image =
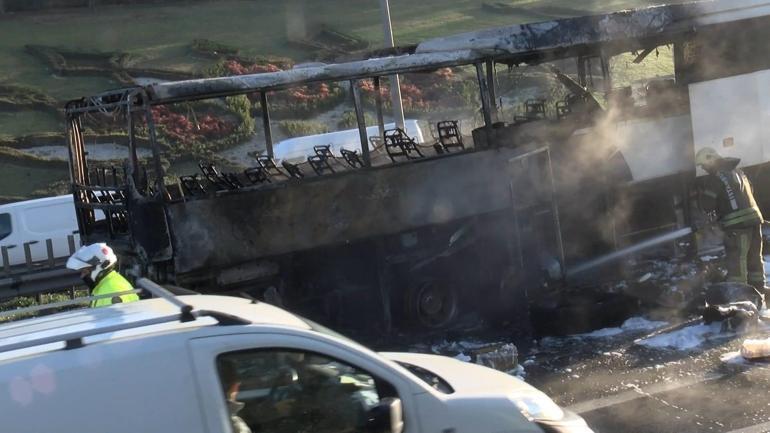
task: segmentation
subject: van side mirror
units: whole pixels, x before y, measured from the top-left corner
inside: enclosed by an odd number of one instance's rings
[[[378,404],[368,411],[365,429],[365,433],[402,433],[404,425],[403,421],[402,404],[400,399],[390,397],[388,398],[383,398]]]

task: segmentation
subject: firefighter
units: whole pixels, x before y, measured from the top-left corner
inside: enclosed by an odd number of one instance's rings
[[[703,148],[696,154],[696,165],[700,166],[710,175],[706,178],[702,196],[703,211],[715,211],[724,234],[724,243],[728,276],[728,282],[747,283],[766,295],[762,248],[762,239],[761,226],[763,218],[754,198],[751,184],[744,172],[737,167],[740,160],[736,158],[722,158],[713,148]]]
[[[103,242],[82,247],[67,260],[66,267],[73,270],[80,271],[82,277],[86,284],[92,291],[91,296],[115,294],[114,296],[96,299],[91,302],[91,307],[102,307],[118,303],[138,301],[139,297],[135,293],[125,294],[119,293],[133,290],[132,285],[121,275],[116,271],[117,258],[112,249]]]

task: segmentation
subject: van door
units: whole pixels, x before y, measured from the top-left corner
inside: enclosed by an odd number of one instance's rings
[[[309,337],[276,333],[254,333],[199,338],[191,340],[189,345],[197,378],[197,383],[208,428],[211,433],[274,432],[286,432],[311,431],[315,433],[332,433],[361,431],[369,410],[387,396],[401,399],[405,423],[404,433],[416,433],[420,431],[413,393],[414,389],[407,380],[382,361],[344,346]]]
[[[9,206],[0,206],[0,245],[7,247],[8,261],[11,266],[26,264],[24,245],[29,244],[30,258],[33,262],[42,261],[48,259],[48,251],[46,240],[51,239],[53,257],[59,259],[67,257],[71,254],[69,236],[73,235],[74,246],[80,245],[77,222],[75,216],[73,199],[71,195],[67,195],[15,203]]]
[[[33,201],[27,206],[20,208],[18,214],[19,228],[26,238],[21,240],[24,242],[38,241],[30,246],[31,257],[32,261],[42,261],[48,258],[46,240],[51,238],[54,258],[62,258],[70,255],[68,237],[78,231],[77,221],[75,216],[74,203],[71,195],[44,200],[38,203]],[[23,261],[23,244],[17,248],[21,251]],[[76,236],[75,245],[79,245],[79,240]]]

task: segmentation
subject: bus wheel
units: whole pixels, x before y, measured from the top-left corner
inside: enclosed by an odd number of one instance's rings
[[[458,312],[458,298],[456,290],[453,287],[441,284],[439,281],[432,280],[425,281],[412,288],[408,297],[409,315],[418,323],[424,327],[432,329],[437,329],[445,327],[451,323],[456,317]]]

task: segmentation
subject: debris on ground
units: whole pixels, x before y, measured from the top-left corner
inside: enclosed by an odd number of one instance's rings
[[[513,370],[508,372],[508,374],[512,375],[522,380],[525,380],[527,375],[524,367],[520,364],[518,364]]]
[[[721,332],[728,332],[745,333],[755,329],[759,320],[759,312],[755,304],[747,301],[718,305],[708,305],[704,310],[703,315],[704,323],[708,325],[715,322],[721,323]]]
[[[509,372],[515,370],[518,365],[518,352],[516,347],[511,343],[495,345],[484,347],[475,351],[475,363],[496,369],[497,370]]]
[[[702,264],[688,260],[673,260],[650,260],[631,263],[630,267],[634,270],[628,281],[626,293],[636,297],[647,304],[665,308],[684,309],[700,296],[706,273],[702,269]]]
[[[722,332],[728,332],[745,333],[755,330],[759,322],[760,310],[764,305],[763,297],[754,287],[747,284],[730,282],[708,284],[705,291],[705,307],[702,312],[703,320],[706,325],[716,322],[720,322]]]
[[[705,293],[705,302],[710,305],[725,304],[740,302],[752,302],[760,310],[763,306],[763,296],[752,286],[744,283],[730,282],[721,282],[719,283],[712,283],[707,285]]]
[[[744,358],[750,360],[770,360],[770,338],[765,339],[746,339],[741,346],[740,355]]]
[[[518,349],[513,343],[507,342],[487,342],[459,341],[449,342],[445,341],[431,346],[432,353],[453,357],[461,361],[474,363],[485,366],[517,376],[523,376],[523,368],[518,363]]]

